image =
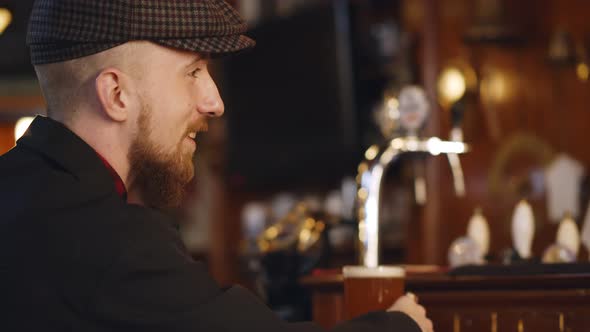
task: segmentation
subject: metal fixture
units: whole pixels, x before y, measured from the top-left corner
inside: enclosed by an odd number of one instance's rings
[[[379,265],[379,228],[381,189],[386,170],[403,154],[418,153],[425,153],[435,156],[441,154],[461,154],[467,152],[468,147],[465,143],[452,141],[444,141],[436,137],[426,138],[420,138],[412,136],[392,138],[386,145],[380,148],[373,146],[365,153],[365,159],[359,166],[357,178],[358,189],[357,194],[357,216],[359,223],[359,247],[361,264],[368,267],[375,267]]]

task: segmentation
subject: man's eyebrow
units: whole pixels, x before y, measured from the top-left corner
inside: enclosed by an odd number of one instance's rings
[[[205,54],[206,55],[197,54],[199,55],[195,55],[195,57],[188,63],[183,67],[185,68],[189,68],[201,61],[208,60],[209,58],[209,56]]]

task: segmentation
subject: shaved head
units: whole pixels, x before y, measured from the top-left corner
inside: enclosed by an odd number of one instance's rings
[[[94,55],[63,62],[35,66],[35,70],[48,107],[48,115],[69,123],[76,115],[76,111],[80,106],[90,103],[96,102],[94,82],[99,73],[103,70],[110,67],[115,68],[134,78],[139,78],[143,70],[141,59],[142,49],[148,47],[149,42],[141,41],[135,41],[126,43]]]

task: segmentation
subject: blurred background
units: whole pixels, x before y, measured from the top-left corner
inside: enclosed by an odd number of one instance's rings
[[[194,256],[207,261],[214,277],[222,284],[240,283],[256,290],[270,302],[278,300],[269,284],[292,285],[292,280],[278,280],[287,275],[295,279],[315,269],[331,270],[357,261],[355,201],[360,162],[371,156],[371,147],[403,134],[459,140],[469,143],[469,152],[460,156],[465,191],[457,191],[451,165],[445,156],[406,158],[387,170],[380,208],[383,263],[448,265],[447,252],[452,242],[465,233],[470,218],[478,208],[489,223],[489,262],[501,262],[506,250],[512,248],[511,223],[515,205],[524,198],[531,204],[535,217],[534,255],[540,256],[554,240],[559,221],[567,212],[581,229],[590,196],[585,168],[590,166],[590,151],[586,142],[590,129],[589,91],[590,1],[578,0],[230,0],[252,26],[249,35],[257,40],[257,48],[244,54],[213,62],[213,71],[226,105],[226,115],[210,124],[209,134],[202,136],[196,160],[197,175],[184,206],[177,213],[183,221],[180,231]],[[24,37],[32,0],[0,0],[0,153],[15,145],[15,137],[26,125],[26,117],[44,113],[44,104],[29,59]],[[428,110],[426,120],[410,130],[401,119],[398,94],[405,86],[420,86]],[[284,225],[302,225],[295,234]],[[578,259],[588,260],[583,249]],[[554,165],[567,160],[567,166]]]

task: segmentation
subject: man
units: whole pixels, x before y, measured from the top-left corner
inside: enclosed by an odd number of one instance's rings
[[[318,331],[313,324],[286,324],[243,289],[237,286],[221,291],[202,266],[188,256],[170,220],[158,210],[178,205],[182,197],[182,189],[193,176],[192,156],[196,149],[195,134],[206,129],[208,120],[224,113],[223,103],[207,68],[209,58],[239,51],[253,46],[255,42],[242,35],[246,26],[233,9],[221,0],[41,0],[36,2],[31,16],[28,39],[32,61],[48,106],[48,117],[37,117],[16,147],[0,159],[1,206],[4,215],[0,225],[0,298],[2,331]],[[423,309],[409,296],[404,296],[387,312],[375,312],[340,325],[335,331],[433,331]]]

